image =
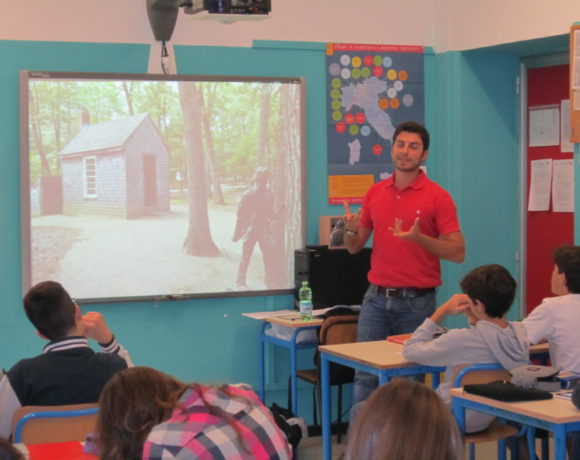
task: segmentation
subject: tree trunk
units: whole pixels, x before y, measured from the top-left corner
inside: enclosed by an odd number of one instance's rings
[[[210,186],[214,203],[222,205],[226,203],[225,202],[219,178],[218,169],[216,162],[212,133],[210,128],[211,124],[210,120],[212,116],[213,101],[215,94],[215,88],[208,88],[207,98],[202,90],[201,94],[205,110],[203,114],[203,124],[206,142],[207,143],[208,163],[208,169],[210,181]]]
[[[217,256],[221,253],[213,241],[209,225],[206,190],[205,164],[201,139],[201,112],[202,108],[200,95],[195,83],[187,82],[179,82],[180,103],[183,115],[184,133],[186,148],[186,160],[188,189],[189,223],[188,232],[184,244],[185,250],[187,254],[198,256]]]

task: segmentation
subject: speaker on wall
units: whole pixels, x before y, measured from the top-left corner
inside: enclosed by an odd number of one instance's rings
[[[295,251],[295,298],[298,299],[298,291],[303,281],[308,281],[313,293],[313,305],[314,309],[330,307],[337,305],[360,305],[368,285],[367,274],[370,268],[370,260],[371,248],[365,248],[357,254],[351,254],[345,249],[330,249],[323,247],[315,249],[299,249]]]

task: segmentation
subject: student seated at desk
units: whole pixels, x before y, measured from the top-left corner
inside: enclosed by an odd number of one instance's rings
[[[549,345],[551,364],[558,369],[580,374],[580,246],[565,245],[555,249],[553,253],[553,259],[554,265],[551,278],[551,292],[557,296],[544,299],[540,305],[533,310],[523,322],[527,330],[528,339],[531,344],[537,344],[547,339]],[[573,435],[575,445],[573,458],[580,458],[580,435]]]
[[[186,384],[164,373],[148,367],[133,367],[115,375],[104,388],[100,400],[100,409],[97,424],[101,460],[160,459],[164,458],[185,459],[198,458],[202,459],[223,458],[230,460],[253,459],[257,460],[276,459],[283,460],[292,458],[291,448],[284,434],[277,426],[272,415],[248,386],[240,385],[205,386],[198,383]]]
[[[101,391],[108,379],[115,373],[132,365],[129,354],[116,340],[100,313],[90,312],[82,315],[79,307],[59,282],[45,281],[33,286],[26,294],[23,302],[26,315],[36,329],[38,336],[50,341],[44,348],[42,354],[33,358],[20,360],[4,375],[0,377],[0,436],[8,438],[12,430],[12,419],[14,412],[22,406],[42,406],[93,403],[97,402]],[[102,353],[96,353],[88,346],[88,337],[96,340],[102,349]]]
[[[460,366],[466,364],[499,363],[507,370],[529,363],[529,347],[525,329],[521,322],[508,322],[506,316],[515,296],[516,282],[507,270],[499,265],[492,264],[478,267],[469,272],[460,283],[463,294],[456,294],[439,307],[431,317],[425,320],[405,344],[403,354],[406,360],[425,365],[446,366],[445,381],[436,390],[446,403],[450,402],[448,391]],[[433,334],[444,319],[449,315],[465,313],[472,328],[465,329],[453,329],[433,340]],[[484,430],[493,420],[493,416],[472,411],[466,411],[466,431],[469,433]]]
[[[356,416],[349,431],[349,436],[343,460],[459,460],[463,458],[463,443],[454,418],[450,410],[436,393],[424,384],[410,379],[396,378],[389,383],[376,389],[366,401]]]

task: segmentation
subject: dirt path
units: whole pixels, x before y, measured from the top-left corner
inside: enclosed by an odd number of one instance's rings
[[[40,245],[43,249],[44,268],[33,273],[33,282],[40,281],[50,273],[52,278],[63,282],[72,295],[78,298],[118,297],[205,292],[223,292],[234,288],[242,245],[231,241],[235,219],[236,205],[212,206],[209,211],[213,240],[223,253],[219,257],[209,258],[190,256],[183,252],[182,246],[187,230],[187,210],[185,206],[172,205],[172,211],[164,215],[129,220],[92,216],[43,216],[33,220],[33,245]],[[249,268],[247,285],[251,289],[264,289],[264,273],[260,250],[256,248]],[[51,245],[50,238],[67,240],[67,244]],[[52,261],[51,270],[46,270],[47,262]]]

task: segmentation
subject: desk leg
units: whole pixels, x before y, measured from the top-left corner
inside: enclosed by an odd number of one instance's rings
[[[439,372],[435,372],[431,374],[432,378],[432,387],[433,389],[437,389],[440,384],[440,374]]]
[[[291,410],[294,415],[297,415],[297,353],[295,341],[295,338],[293,338],[294,342],[292,347],[290,347],[290,375],[291,397]]]
[[[566,460],[566,432],[563,424],[558,424],[554,429],[554,456],[555,460]]]
[[[322,448],[323,460],[332,460],[332,455],[331,423],[331,403],[330,386],[329,363],[325,352],[320,353],[321,379],[322,416]]]
[[[259,370],[260,374],[259,379],[259,395],[260,399],[264,405],[266,405],[265,396],[265,343],[262,337],[264,333],[265,324],[260,334],[259,341]]]
[[[387,372],[381,371],[379,374],[379,386],[381,386],[387,384],[389,381],[390,380]]]

